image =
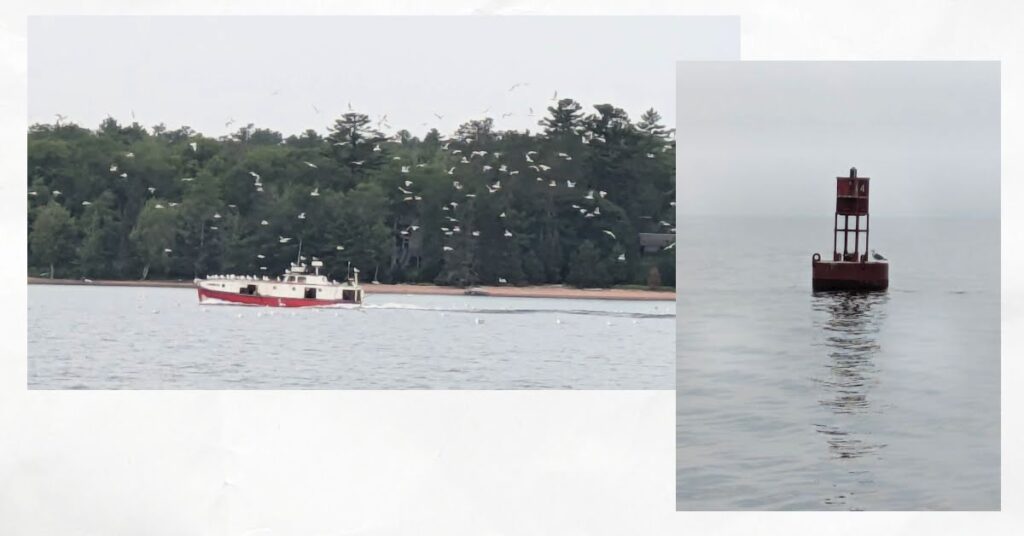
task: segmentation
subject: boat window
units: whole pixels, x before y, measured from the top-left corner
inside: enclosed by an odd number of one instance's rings
[[[308,299],[315,299],[317,298],[316,294],[318,290],[314,287],[310,287],[305,289],[304,297]]]
[[[298,278],[298,282],[301,283],[305,283],[306,281],[306,277],[304,276],[299,276]]]
[[[351,290],[343,290],[343,295],[342,297],[343,301],[347,301],[350,302],[355,301],[355,291]]]

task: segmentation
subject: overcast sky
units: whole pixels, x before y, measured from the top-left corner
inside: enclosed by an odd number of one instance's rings
[[[128,123],[132,113],[146,127],[162,122],[172,129],[185,124],[207,135],[219,136],[250,122],[291,135],[312,127],[322,132],[349,106],[376,119],[385,113],[394,129],[405,128],[420,136],[434,125],[447,134],[466,120],[490,115],[501,129],[536,129],[555,91],[589,106],[607,102],[623,108],[634,118],[653,106],[672,127],[675,115],[674,71],[676,60],[726,60],[739,58],[739,18],[617,17],[31,17],[29,23],[29,122],[54,122],[57,112],[82,125],[95,128],[106,115]]]
[[[690,62],[677,65],[679,210],[687,214],[825,215],[834,213],[835,176],[846,176],[851,166],[872,179],[871,212],[873,216],[938,216],[999,217],[1000,174],[1000,74],[998,62]]]

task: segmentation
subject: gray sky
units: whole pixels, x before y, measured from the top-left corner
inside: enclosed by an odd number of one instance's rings
[[[679,207],[684,214],[821,215],[834,213],[835,176],[846,176],[850,167],[857,166],[859,175],[872,177],[871,213],[875,216],[933,216],[998,217],[1000,180],[1000,75],[998,62],[683,62],[677,67]]]
[[[405,128],[420,136],[434,125],[447,135],[467,119],[480,118],[486,108],[500,129],[536,129],[555,91],[589,106],[607,101],[626,110],[633,119],[652,106],[673,126],[675,117],[674,70],[676,60],[726,60],[739,58],[739,18],[614,17],[32,17],[29,21],[29,122],[53,122],[57,112],[84,126],[95,128],[106,115],[130,123],[132,113],[146,127],[162,122],[172,129],[185,124],[207,135],[219,136],[250,122],[291,135],[311,127],[323,132],[349,105],[375,119],[386,113],[394,130]],[[237,122],[229,128],[224,125],[232,117]],[[536,117],[527,117],[531,106]]]

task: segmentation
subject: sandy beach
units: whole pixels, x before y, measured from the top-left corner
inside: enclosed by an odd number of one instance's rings
[[[474,291],[480,291],[488,296],[503,297],[585,299],[664,301],[675,301],[675,291],[661,291],[638,289],[580,289],[555,285],[517,287],[511,286],[485,286],[473,287]],[[35,277],[28,277],[28,284],[72,285],[156,287],[192,288],[194,284],[190,281],[162,280],[93,280],[87,281],[76,279],[51,279]],[[367,294],[414,294],[437,295],[467,295],[466,289],[431,285],[395,284],[365,284],[364,288]]]

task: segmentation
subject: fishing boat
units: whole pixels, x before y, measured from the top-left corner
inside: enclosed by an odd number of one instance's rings
[[[276,278],[265,276],[243,275],[211,275],[204,279],[195,279],[200,304],[226,303],[278,307],[301,307],[346,304],[360,305],[364,294],[358,280],[358,269],[354,270],[354,277],[341,282],[334,281],[319,273],[324,263],[319,260],[312,260],[310,268],[304,263],[291,263],[290,267],[283,275]]]

